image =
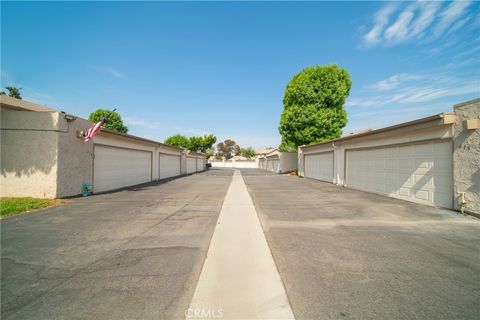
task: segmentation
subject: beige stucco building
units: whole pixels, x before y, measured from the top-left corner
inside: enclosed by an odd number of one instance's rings
[[[298,166],[297,157],[297,152],[282,152],[277,149],[272,149],[269,153],[260,158],[259,159],[258,167],[266,170],[271,172],[280,173],[286,173],[296,171]]]
[[[1,157],[0,196],[5,197],[16,197],[25,196],[41,198],[69,197],[80,194],[85,184],[93,185],[93,192],[103,192],[141,183],[164,179],[204,170],[205,166],[204,154],[191,152],[147,139],[104,129],[92,140],[86,143],[80,134],[94,125],[90,121],[40,105],[2,95],[0,99],[1,111]]]
[[[406,200],[453,209],[461,209],[473,213],[480,213],[480,99],[454,105],[454,112],[447,112],[409,122],[388,127],[345,136],[331,141],[300,147],[298,155],[299,175],[365,191],[382,194]]]

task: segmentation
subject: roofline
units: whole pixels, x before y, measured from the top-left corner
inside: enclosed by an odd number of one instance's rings
[[[460,107],[466,105],[477,103],[480,103],[480,98],[475,98],[477,99],[474,99],[467,101],[459,103],[454,105],[454,108]]]
[[[453,116],[456,114],[453,112],[446,112],[419,119],[395,125],[373,130],[356,134],[346,136],[338,138],[323,142],[303,146],[299,146],[302,150],[317,146],[329,144],[331,143],[343,141],[375,134],[383,132],[389,131],[414,125],[429,122],[435,120],[443,119],[447,116]],[[447,121],[445,124],[453,122]]]
[[[148,143],[157,144],[165,147],[182,151],[186,149],[178,147],[169,145],[152,140],[144,138],[129,134],[116,131],[105,127],[101,127],[101,131],[120,136],[137,140],[143,141]]]
[[[1,103],[9,106],[23,109],[36,112],[52,112],[63,113],[63,111],[56,110],[51,108],[46,105],[42,105],[25,100],[15,98],[5,95],[1,95]],[[159,145],[170,149],[177,150],[184,152],[186,149],[174,146],[169,145],[156,141],[132,135],[120,132],[103,127],[102,126],[101,131],[120,136]],[[205,155],[202,153],[196,153],[199,155]]]
[[[203,156],[204,158],[205,154],[200,152],[192,151],[189,150],[187,153],[187,157],[188,155],[192,155]]]
[[[0,95],[0,101],[1,103],[14,108],[23,109],[24,111],[47,112],[61,112],[57,110],[49,107],[47,105],[43,105],[35,103],[25,100],[19,99],[5,95],[1,94],[3,95]]]

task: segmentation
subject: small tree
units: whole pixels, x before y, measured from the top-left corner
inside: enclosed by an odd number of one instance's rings
[[[22,99],[21,92],[21,88],[19,88],[11,86],[6,86],[5,89],[7,89],[8,93],[8,96],[19,99]],[[4,95],[6,94],[3,90],[2,93]]]
[[[204,153],[209,151],[210,149],[213,152],[212,148],[215,143],[216,143],[217,139],[217,138],[215,135],[211,134],[207,135],[204,135],[202,139],[202,146],[200,150],[200,151]]]
[[[180,134],[176,134],[167,138],[164,142],[166,144],[173,146],[189,149],[189,139],[185,136]]]
[[[230,139],[228,139],[224,141],[217,144],[217,149],[218,153],[217,154],[222,157],[223,157],[228,160],[229,159],[236,155],[240,154],[240,148],[236,143],[236,142]]]
[[[292,79],[287,85],[283,102],[284,108],[280,122],[279,131],[282,136],[281,151],[295,151],[299,145],[315,143],[337,138],[342,134],[342,128],[347,124],[347,117],[344,104],[351,87],[351,80],[348,72],[336,65],[306,67]]]
[[[252,147],[247,147],[249,148],[242,148],[241,151],[241,155],[248,159],[250,159],[256,156],[256,152],[255,151]]]
[[[107,122],[104,125],[106,128],[117,131],[117,132],[126,133],[128,132],[128,127],[125,126],[121,117],[117,112],[113,112],[108,118]],[[89,119],[89,120],[93,122],[97,122],[101,120],[111,112],[110,110],[102,109],[97,109],[96,111],[90,114]]]
[[[212,157],[214,157],[215,153],[213,149],[209,150],[205,153],[206,160],[207,159],[208,159]]]

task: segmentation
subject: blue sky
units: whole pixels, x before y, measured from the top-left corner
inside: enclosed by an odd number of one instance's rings
[[[84,117],[98,108],[117,108],[133,134],[162,141],[171,134],[197,135],[214,132],[220,139],[233,138],[242,146],[266,147],[279,145],[278,126],[285,86],[294,75],[306,66],[336,63],[350,72],[353,85],[346,105],[349,121],[344,133],[370,128],[377,128],[451,110],[453,104],[480,96],[480,11],[478,2],[228,2],[5,2],[1,2],[1,84],[23,87],[23,99],[47,105]]]

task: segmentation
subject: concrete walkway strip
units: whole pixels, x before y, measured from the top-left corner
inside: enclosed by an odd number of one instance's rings
[[[272,257],[255,209],[240,172],[236,170],[232,178],[231,184],[227,193],[199,280],[190,307],[186,312],[186,319],[294,319],[283,284]]]

